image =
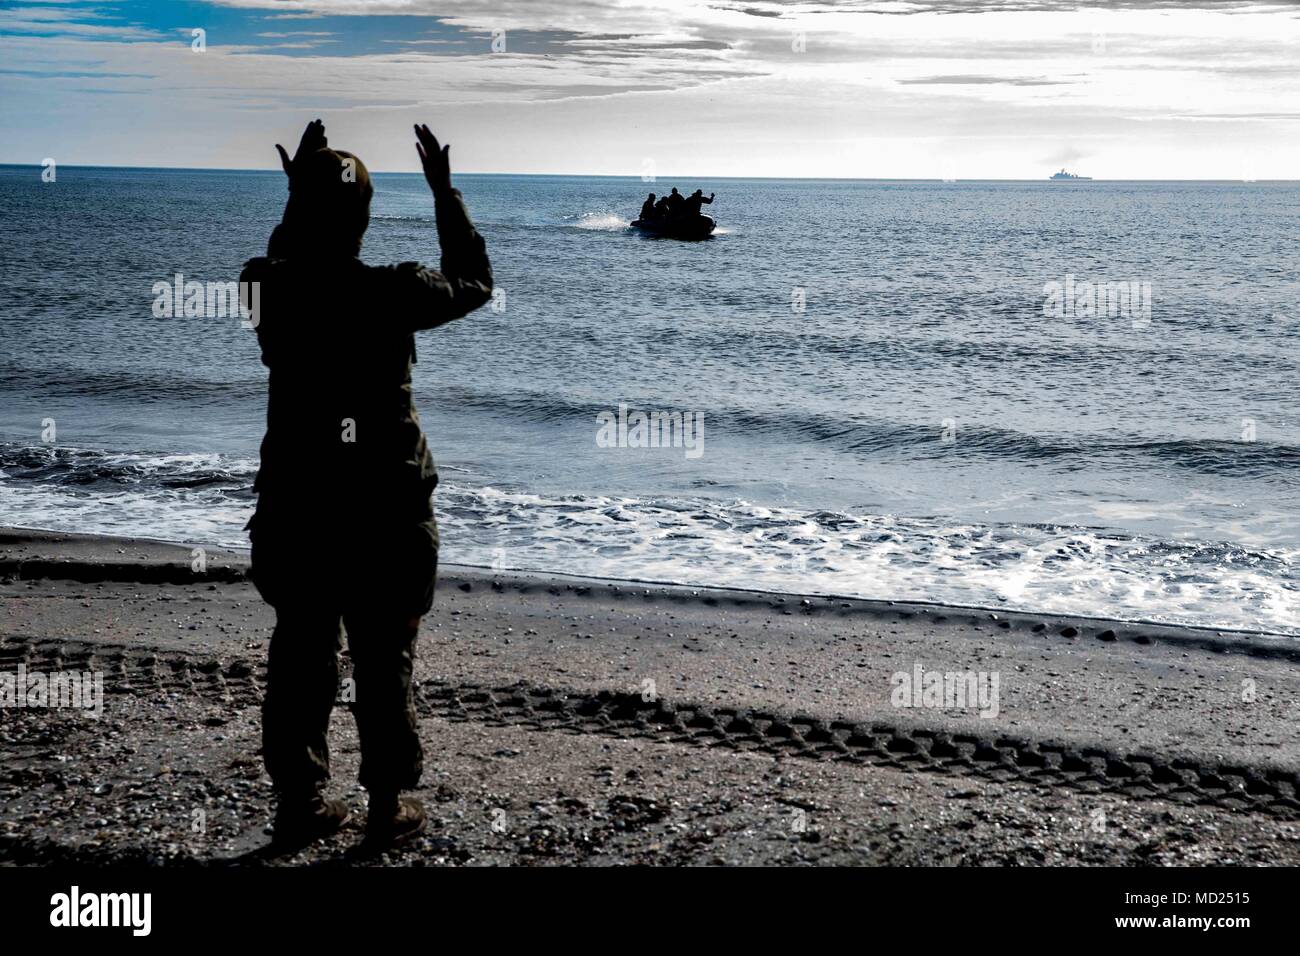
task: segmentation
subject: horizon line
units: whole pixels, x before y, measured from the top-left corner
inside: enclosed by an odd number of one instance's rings
[[[659,176],[649,182],[634,174],[587,173],[491,172],[459,171],[454,176],[475,176],[627,179],[650,185],[659,180],[702,179],[727,180],[765,180],[823,182],[928,182],[937,183],[986,182],[1113,183],[1300,183],[1300,179],[1253,179],[1229,178],[1225,179],[1175,178],[1113,178],[1103,179],[1088,177],[1065,180],[1053,180],[1050,175],[1039,179],[1015,178],[968,178],[865,176],[755,176],[700,174],[690,173],[671,176]],[[62,168],[121,170],[193,172],[284,173],[281,169],[273,167],[204,167],[58,163]],[[43,169],[43,163],[23,162],[0,162],[0,168],[22,168]],[[370,170],[371,174],[424,176],[418,171]]]

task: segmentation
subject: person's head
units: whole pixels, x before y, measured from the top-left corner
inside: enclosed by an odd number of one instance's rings
[[[702,190],[698,189],[697,188],[692,195],[692,197],[698,197],[702,196]]]
[[[671,192],[674,195],[679,195],[678,190],[676,187],[672,187]]]
[[[369,221],[369,210],[373,189],[368,171],[360,159],[348,151],[323,148],[295,160],[289,183],[290,196],[281,222],[286,234],[287,248],[293,253],[357,255],[360,250],[363,236]]]
[[[656,199],[656,195],[652,192],[648,196],[648,201],[653,203]]]

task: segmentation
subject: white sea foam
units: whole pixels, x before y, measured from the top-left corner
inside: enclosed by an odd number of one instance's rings
[[[1160,541],[1096,529],[1034,525],[986,526],[937,518],[821,512],[697,498],[634,499],[598,496],[548,495],[445,483],[438,490],[437,507],[444,542],[443,561],[519,570],[556,571],[602,577],[899,600],[917,600],[1300,634],[1300,549],[1247,550],[1232,544]],[[243,526],[253,506],[246,487],[160,487],[151,481],[90,492],[84,486],[4,481],[0,483],[0,524],[68,531],[142,536],[193,544],[247,547]],[[191,458],[251,477],[251,462],[206,462],[207,456],[168,456],[168,464],[185,468]]]
[[[599,576],[887,599],[909,599],[1299,634],[1300,550],[1248,552],[1227,544],[1169,543],[1092,529],[1025,525],[985,526],[927,518],[798,511],[733,502],[673,499],[645,500],[519,494],[491,489],[440,489],[440,513],[446,536],[445,560],[527,570],[557,570]]]

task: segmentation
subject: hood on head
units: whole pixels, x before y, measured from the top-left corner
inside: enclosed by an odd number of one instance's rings
[[[347,151],[325,148],[296,159],[289,183],[289,196],[280,225],[273,232],[267,254],[274,258],[287,258],[305,255],[332,255],[355,256],[360,252],[363,236],[369,222],[369,210],[373,189],[368,171],[360,159]]]

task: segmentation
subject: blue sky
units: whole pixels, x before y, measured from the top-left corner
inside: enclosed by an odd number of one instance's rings
[[[429,47],[445,55],[469,55],[490,51],[491,33],[451,25],[432,14],[405,15],[388,13],[338,14],[293,8],[279,0],[256,4],[229,4],[180,0],[33,0],[5,0],[0,6],[8,23],[0,29],[0,36],[70,37],[87,28],[104,28],[99,38],[108,42],[137,30],[140,42],[191,42],[194,27],[203,27],[219,45],[242,52],[286,56],[354,57]],[[521,32],[510,37],[510,46],[522,52],[547,52],[554,47],[552,34]]]
[[[293,146],[306,120],[322,116],[334,144],[357,151],[373,169],[415,170],[409,125],[425,121],[454,146],[455,167],[467,171],[686,175],[871,176],[1040,178],[1062,165],[1103,178],[1296,178],[1300,162],[1300,14],[1294,6],[1218,0],[1114,0],[1088,7],[1051,0],[620,0],[524,0],[437,2],[430,0],[102,0],[0,2],[0,162],[271,168],[276,141]],[[191,49],[195,28],[205,31],[205,50]]]

